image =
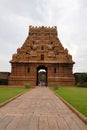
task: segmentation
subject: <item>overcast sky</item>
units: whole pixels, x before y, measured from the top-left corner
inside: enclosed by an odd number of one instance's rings
[[[29,25],[38,26],[57,26],[58,30],[58,36],[63,46],[68,49],[69,53],[73,56],[73,61],[74,59],[75,63],[73,71],[76,72],[87,72],[87,0],[0,0],[0,71],[11,71],[11,66],[9,62],[10,61],[12,56],[16,51],[18,47],[21,47],[25,40],[28,34]]]

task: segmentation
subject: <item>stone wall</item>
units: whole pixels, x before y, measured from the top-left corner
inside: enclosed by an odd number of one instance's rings
[[[10,73],[11,72],[0,72],[0,85],[8,85],[8,81]]]
[[[45,26],[40,27],[36,27],[30,26],[29,28],[29,32],[28,36],[21,47],[17,49],[17,53],[13,54],[12,57],[11,62],[10,60],[12,70],[9,79],[9,85],[24,85],[24,84],[29,82],[33,88],[35,86],[38,84],[37,81],[38,74],[37,71],[38,67],[41,69],[46,69],[47,82],[47,86],[48,85],[53,82],[59,85],[74,85],[75,81],[73,74],[73,67],[74,61],[72,60],[72,56],[71,56],[66,48],[64,48],[58,37],[58,34],[57,27],[43,27]]]

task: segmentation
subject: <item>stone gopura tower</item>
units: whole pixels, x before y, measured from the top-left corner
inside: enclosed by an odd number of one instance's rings
[[[72,61],[72,57],[68,52],[68,50],[63,47],[58,37],[57,28],[58,27],[51,27],[53,28],[47,27],[43,27],[45,26],[40,27],[36,27],[30,26],[29,28],[29,32],[28,36],[25,41],[21,48],[18,48],[16,54],[13,54],[12,59],[10,62],[11,64],[11,73],[9,79],[9,85],[22,85],[22,86],[26,83],[30,83],[30,84],[32,87],[38,85],[40,81],[39,80],[39,72],[41,69],[45,70],[45,81],[46,85],[55,84],[53,83],[60,85],[73,85],[75,84],[75,80],[72,71],[74,62]]]

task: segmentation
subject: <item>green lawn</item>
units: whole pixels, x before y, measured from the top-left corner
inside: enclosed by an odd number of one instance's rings
[[[27,91],[27,89],[23,88],[0,88],[0,103],[4,102],[9,99],[25,91]]]
[[[63,98],[69,103],[76,108],[76,109],[87,117],[87,88],[73,87],[61,87],[57,90],[54,90],[55,92]]]

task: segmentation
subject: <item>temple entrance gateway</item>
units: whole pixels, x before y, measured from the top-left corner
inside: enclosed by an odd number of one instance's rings
[[[37,70],[36,81],[36,86],[47,86],[47,67],[43,66],[39,66],[38,68],[37,66]]]
[[[40,27],[36,27],[30,26],[28,36],[25,41],[21,47],[17,49],[17,53],[13,54],[10,62],[11,64],[11,73],[9,77],[9,85],[13,85],[24,86],[24,84],[29,83],[31,87],[34,87],[41,84],[50,86],[51,84],[66,85],[74,85],[75,83],[75,79],[73,73],[73,67],[74,63],[71,56],[66,48],[64,48],[58,37],[58,34],[57,27],[43,27],[45,26]]]

